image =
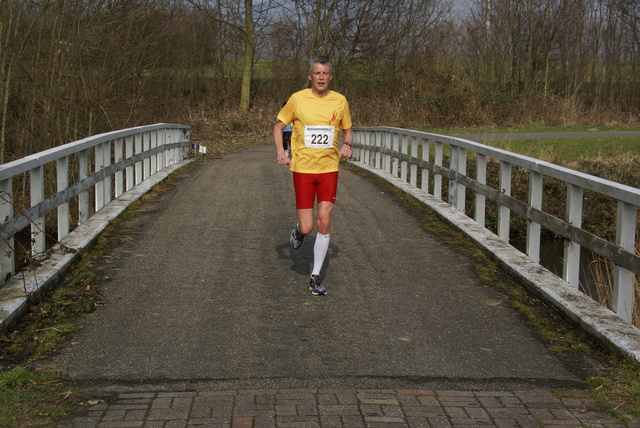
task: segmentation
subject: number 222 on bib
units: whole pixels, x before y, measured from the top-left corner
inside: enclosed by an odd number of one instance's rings
[[[334,126],[305,126],[304,139],[305,147],[314,148],[333,148]]]

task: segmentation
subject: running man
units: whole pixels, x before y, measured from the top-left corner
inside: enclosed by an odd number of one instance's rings
[[[305,237],[314,230],[314,205],[317,197],[317,232],[314,248],[314,258],[309,287],[314,295],[324,295],[328,292],[321,282],[320,272],[329,248],[331,215],[335,203],[340,158],[351,158],[352,124],[347,99],[342,95],[328,88],[332,78],[332,62],[327,56],[317,56],[310,60],[308,77],[311,87],[293,94],[279,113],[273,132],[278,165],[289,165],[293,174],[298,222],[290,236],[290,243],[293,249],[301,248]],[[282,131],[290,122],[294,122],[290,145],[291,159],[287,156],[283,146]],[[343,129],[343,145],[338,149],[339,129]]]

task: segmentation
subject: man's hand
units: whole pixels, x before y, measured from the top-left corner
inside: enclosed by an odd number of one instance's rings
[[[339,153],[339,157],[342,158],[348,159],[351,157],[352,153],[351,148],[349,145],[345,144],[343,144],[341,148]]]
[[[277,158],[277,163],[280,165],[287,166],[285,165],[290,165],[291,162],[289,157],[287,155],[285,151],[278,153]]]

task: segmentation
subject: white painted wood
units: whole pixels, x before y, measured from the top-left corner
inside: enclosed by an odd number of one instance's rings
[[[407,182],[408,178],[408,161],[402,160],[400,164],[400,177],[403,182]],[[399,135],[398,137],[401,143],[401,154],[408,154],[408,144],[407,139],[409,138],[405,135]]]
[[[632,322],[633,308],[633,297],[634,289],[633,285],[634,277],[634,273],[619,266],[615,266],[614,270],[613,297],[613,311],[626,321]],[[630,252],[635,252],[637,207],[627,203],[620,201],[618,202],[616,236],[616,244]]]
[[[482,194],[476,191],[475,198],[475,221],[483,227],[485,226],[486,206],[486,197]],[[484,154],[476,153],[476,181],[484,186],[486,183],[487,157]]]
[[[448,189],[449,193],[448,200],[449,204],[450,204],[457,208],[457,194],[458,188],[456,179],[451,178],[448,183]],[[450,146],[450,156],[449,169],[453,172],[457,173],[459,164],[458,159],[459,154],[458,147],[454,146]]]
[[[143,162],[139,161],[135,165],[135,185],[140,184],[143,180]],[[138,154],[142,153],[143,148],[142,143],[142,135],[143,134],[139,133],[134,135],[134,154]]]
[[[431,145],[429,140],[427,139],[420,138],[420,143],[422,150],[422,160],[429,163],[430,155],[430,147]],[[429,194],[429,185],[430,173],[428,169],[424,168],[423,167],[421,177],[421,189]]]
[[[115,173],[115,185],[114,196],[116,199],[125,192],[124,181],[124,171],[120,170]],[[115,164],[124,161],[123,144],[123,138],[119,138],[114,141],[114,158]]]
[[[13,235],[1,233],[0,236],[0,285],[4,284],[6,279],[14,274],[15,259],[14,242]],[[0,221],[7,222],[13,218],[13,201],[12,178],[0,180]]]
[[[375,167],[382,170],[383,168],[383,159],[382,154],[380,151],[376,151],[375,154]],[[377,132],[373,134],[374,136],[374,145],[377,149],[383,146],[382,139],[382,133],[378,132]]]
[[[151,159],[146,157],[143,161],[143,180],[146,180],[151,174]],[[143,140],[143,151],[148,151],[151,147],[151,132],[146,132],[142,134]]]
[[[565,239],[564,246],[563,279],[573,287],[578,289],[579,285],[580,259],[580,245],[568,239]],[[568,183],[567,188],[567,209],[566,218],[567,222],[576,227],[580,228],[582,221],[583,188]]]
[[[135,167],[136,166],[132,165],[127,167],[125,171],[126,183],[126,191],[128,191],[134,187],[135,183],[134,177],[135,171]],[[128,159],[132,158],[134,154],[134,150],[133,135],[125,136],[125,158]]]
[[[442,166],[443,162],[443,143],[436,140],[435,145],[434,164],[437,166]],[[442,175],[437,173],[434,176],[434,196],[438,199],[442,199]]]
[[[90,196],[88,191],[83,191],[78,195],[79,215],[79,224],[83,224],[87,222],[90,216]],[[88,149],[83,149],[78,154],[78,182],[82,182],[88,177],[89,163]]]
[[[418,139],[415,137],[406,137],[410,139],[410,156],[416,160],[418,156]],[[410,184],[414,187],[418,187],[417,179],[418,173],[418,166],[413,163],[410,166]]]
[[[69,160],[66,156],[56,160],[56,170],[57,192],[59,193],[65,191],[69,186]],[[69,207],[69,203],[65,202],[57,208],[57,215],[58,241],[60,241],[66,237],[69,233],[70,228]]]
[[[456,197],[455,205],[458,210],[464,213],[465,209],[466,187],[461,182],[457,182]],[[458,148],[458,158],[457,173],[463,176],[466,176],[466,157],[467,151],[462,148]]]
[[[540,243],[541,225],[531,220],[527,220],[527,242],[526,253],[534,262],[539,263],[540,259]],[[543,174],[534,171],[530,171],[528,204],[533,208],[540,210],[542,207],[543,185]]]
[[[421,192],[429,193],[429,176],[433,174],[433,198],[442,202],[442,178],[448,178],[450,185],[450,205],[458,209],[463,206],[464,193],[468,188],[475,192],[475,223],[485,228],[486,198],[498,203],[498,238],[509,244],[510,213],[512,209],[528,221],[526,252],[532,262],[539,263],[540,255],[540,234],[543,227],[565,238],[566,243],[562,279],[573,289],[578,289],[581,246],[615,263],[614,280],[614,310],[626,319],[631,311],[632,299],[630,285],[635,277],[640,276],[640,257],[635,252],[637,238],[634,230],[640,199],[640,189],[631,187],[531,158],[480,144],[472,141],[435,134],[389,127],[373,127],[369,128],[358,128],[359,143],[363,143],[375,156],[392,157],[388,142],[391,135],[398,135],[405,139],[415,138],[421,141],[423,153],[421,159],[397,156],[395,161],[408,160],[409,165],[422,168]],[[618,201],[618,238],[615,244],[581,229],[583,194],[585,190],[603,194]],[[565,218],[556,218],[542,211],[543,183],[546,176],[565,182],[567,186],[567,212]],[[511,198],[511,179],[513,165],[529,170],[530,178],[528,199],[526,203]],[[487,166],[490,158],[500,162],[500,176],[498,189],[487,185]],[[466,162],[460,154],[469,151],[476,154],[476,180],[466,176]],[[395,177],[387,163],[376,164],[376,169]],[[443,166],[443,154],[446,148],[451,154],[449,168]],[[367,144],[367,135],[375,135],[380,144]],[[434,144],[434,157],[430,162],[430,143]],[[418,188],[412,181],[409,187]]]
[[[398,157],[390,155],[392,168],[391,172],[394,177],[398,177],[399,167],[399,162]],[[391,134],[391,149],[395,152],[399,152],[399,142],[400,134]]]
[[[44,169],[42,165],[33,168],[30,172],[30,201],[32,207],[37,205],[44,200]],[[31,219],[31,231],[32,249],[31,254],[35,255],[44,253],[46,249],[45,244],[45,220],[44,216],[39,216],[41,217]]]
[[[155,154],[151,156],[151,166],[150,175],[152,175],[156,173],[159,169],[163,169],[158,165],[158,158],[157,154]],[[155,130],[149,132],[151,140],[150,141],[150,148],[153,149],[157,148],[158,144],[158,132],[159,131]]]
[[[503,205],[500,205],[498,211],[498,235],[503,241],[507,243],[509,242],[510,216],[510,210]],[[500,193],[506,196],[511,196],[512,171],[512,164],[503,160],[500,164]]]
[[[104,202],[105,198],[105,181],[101,181],[95,184],[94,210],[97,212],[106,204]],[[103,142],[95,147],[94,160],[95,170],[96,172],[102,170],[104,166],[104,155],[105,147]]]
[[[104,180],[103,206],[107,205],[112,199],[112,176],[107,176]],[[109,140],[103,143],[104,149],[103,154],[104,158],[103,163],[103,168],[106,168],[112,165],[111,151],[112,149],[112,142],[113,141]]]
[[[45,214],[56,209],[58,221],[58,240],[68,235],[71,228],[69,206],[70,199],[77,198],[77,215],[79,226],[87,223],[91,215],[109,203],[114,196],[120,196],[124,189],[131,190],[137,178],[142,179],[142,166],[146,160],[149,166],[147,173],[160,173],[159,166],[170,160],[175,164],[186,158],[190,144],[189,127],[181,125],[158,124],[150,126],[131,128],[93,136],[0,165],[0,252],[0,285],[7,276],[15,275],[15,241],[12,235],[29,226],[33,237],[31,254],[45,253],[47,244],[45,237]],[[20,217],[14,214],[12,184],[14,175],[29,173],[29,183],[31,206]],[[48,163],[56,168],[55,181],[56,193],[45,198],[45,183],[44,168]],[[78,176],[75,184],[69,185],[69,170],[72,162],[77,162]],[[143,141],[142,134],[148,135],[147,151],[140,145],[136,151],[135,141]],[[94,168],[90,171],[90,151],[92,151]],[[140,173],[136,176],[136,169],[140,165]],[[152,143],[156,134],[157,144]],[[158,167],[154,169],[152,158]]]

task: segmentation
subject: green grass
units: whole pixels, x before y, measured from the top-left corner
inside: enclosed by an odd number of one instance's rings
[[[44,426],[52,420],[58,420],[66,415],[73,404],[68,399],[70,392],[64,388],[64,384],[58,376],[50,374],[34,372],[25,368],[16,368],[8,371],[0,371],[0,427],[37,426]]]
[[[487,134],[510,133],[569,132],[615,131],[640,131],[640,127],[607,126],[605,125],[600,126],[588,125],[575,126],[555,127],[547,126],[536,124],[531,124],[526,126],[508,127],[489,127],[467,128],[418,128],[419,131],[441,134]]]
[[[556,163],[565,163],[584,158],[614,158],[618,156],[640,155],[640,137],[595,137],[591,138],[522,139],[482,142],[486,145],[531,157]],[[550,127],[535,125],[531,126],[495,128],[497,127],[433,129],[422,128],[421,131],[442,134],[491,134],[516,133],[567,132],[616,131],[640,131],[640,127],[597,126]]]
[[[484,143],[493,147],[544,160],[560,160],[568,162],[584,158],[613,158],[619,156],[633,155],[640,156],[640,137],[610,137],[606,138],[589,138],[589,140],[573,138],[530,140],[512,140],[488,142]]]

